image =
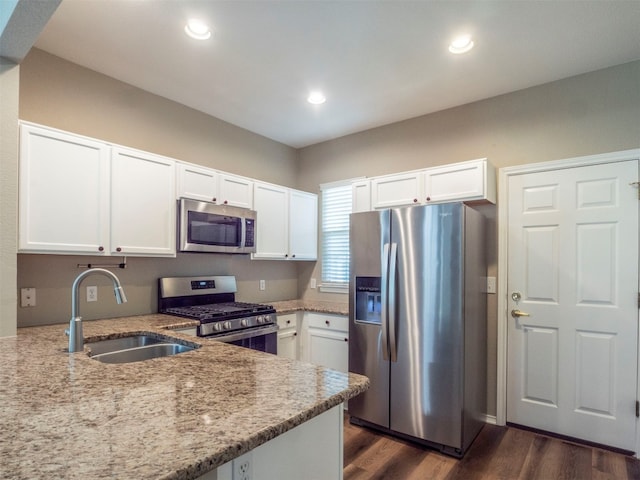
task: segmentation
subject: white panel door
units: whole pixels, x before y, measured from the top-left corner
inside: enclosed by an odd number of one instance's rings
[[[517,310],[529,316],[508,317],[507,421],[631,451],[635,449],[638,316],[638,190],[629,184],[638,180],[638,161],[629,161],[509,176],[508,229],[508,279],[509,311]]]

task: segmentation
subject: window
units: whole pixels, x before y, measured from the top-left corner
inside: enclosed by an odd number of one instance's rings
[[[322,275],[322,284],[321,289],[326,292],[347,293],[349,280],[349,216],[352,211],[352,194],[351,181],[321,185],[321,211],[322,219],[321,226],[322,230],[321,241]]]

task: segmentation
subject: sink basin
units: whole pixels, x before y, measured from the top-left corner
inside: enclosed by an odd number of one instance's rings
[[[197,347],[177,343],[170,338],[164,339],[149,335],[136,335],[134,336],[124,337],[100,341],[87,344],[91,352],[90,357],[104,363],[128,363],[142,361],[154,358],[170,356],[185,352],[191,351]]]

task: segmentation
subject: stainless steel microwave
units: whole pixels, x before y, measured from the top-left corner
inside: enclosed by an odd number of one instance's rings
[[[216,204],[207,202],[181,198],[179,202],[179,250],[183,252],[205,252],[241,254],[254,253],[256,249],[256,212],[248,209]]]

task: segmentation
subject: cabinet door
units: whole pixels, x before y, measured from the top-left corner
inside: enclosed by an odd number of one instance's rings
[[[317,195],[311,193],[294,190],[290,190],[289,207],[289,258],[296,260],[317,260]]]
[[[295,328],[289,328],[278,331],[278,347],[277,355],[295,360],[297,359],[297,333]]]
[[[301,359],[305,361],[341,371],[348,372],[348,318],[344,316],[323,314],[308,312],[303,315],[302,335],[303,341],[299,346]]]
[[[90,139],[22,123],[20,143],[19,204],[19,250],[25,252],[51,252],[102,255],[109,253],[108,215],[109,211],[109,161],[107,145]]]
[[[346,332],[313,327],[309,327],[308,331],[307,344],[309,358],[308,362],[343,372],[348,372],[348,336]]]
[[[425,173],[425,202],[434,203],[462,200],[488,200],[495,204],[495,174],[492,168],[488,168],[487,160],[477,160],[428,169]],[[493,174],[493,181],[489,176]]]
[[[228,174],[219,173],[219,193],[217,203],[227,205],[245,208],[252,208],[253,202],[253,183],[250,179]]]
[[[403,174],[391,175],[375,178],[371,180],[371,191],[372,205],[374,209],[379,209],[405,205],[419,204],[422,197],[422,187],[423,181],[421,172],[411,172]]]
[[[370,180],[365,180],[352,183],[352,213],[371,211],[371,184]]]
[[[111,168],[112,185],[111,192],[111,247],[114,254],[146,256],[176,256],[176,239],[175,162],[170,159],[144,152],[117,147],[112,148]]]
[[[254,187],[254,208],[257,212],[257,238],[256,253],[252,254],[253,259],[286,259],[288,252],[288,191],[285,187],[255,182]]]
[[[218,178],[218,173],[214,170],[189,164],[179,163],[177,166],[177,198],[181,197],[211,202],[217,202]]]

